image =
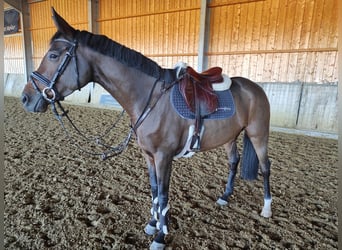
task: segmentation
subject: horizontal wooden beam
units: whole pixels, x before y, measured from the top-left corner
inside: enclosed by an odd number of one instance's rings
[[[57,28],[53,25],[45,27],[30,28],[30,31],[39,30],[49,29],[53,29]],[[76,25],[82,25],[87,24],[88,26],[88,21],[83,21],[85,22],[81,22],[69,23],[69,24],[74,27]]]
[[[267,54],[286,53],[302,53],[321,52],[337,52],[338,50],[338,48],[336,47],[334,48],[310,48],[304,49],[306,48],[300,49],[289,49],[269,50],[254,50],[240,51],[236,51],[216,52],[208,52],[207,54],[208,56],[223,55],[232,55],[251,54]]]
[[[226,6],[240,4],[242,4],[254,2],[267,1],[265,0],[228,0],[225,2],[214,3],[216,2],[214,0],[212,3],[208,4],[208,7],[211,8]]]
[[[134,18],[148,16],[158,15],[165,14],[180,12],[195,10],[200,10],[200,6],[196,7],[194,7],[184,8],[173,9],[162,11],[153,12],[149,12],[138,14],[132,15],[128,15],[116,17],[106,18],[100,18],[95,21],[99,22],[112,21],[116,20]]]
[[[307,49],[295,49],[273,50],[261,50],[239,51],[217,52],[209,52],[205,54],[208,56],[229,55],[234,55],[255,54],[266,54],[287,53],[304,53],[325,52],[336,52],[339,50],[336,48],[309,48]],[[198,56],[198,53],[194,52],[192,53],[172,53],[150,54],[143,54],[147,57],[172,57],[193,56]]]

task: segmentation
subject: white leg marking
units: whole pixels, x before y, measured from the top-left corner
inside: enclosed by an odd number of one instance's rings
[[[150,250],[164,250],[166,245],[162,243],[160,243],[153,241],[151,245],[150,246]]]
[[[149,224],[147,224],[144,230],[144,231],[147,235],[151,235],[150,236],[155,234],[157,232],[157,228],[152,226]]]
[[[153,206],[151,210],[151,213],[155,220],[158,220],[158,211],[154,208],[157,206],[158,202],[158,197],[156,197],[153,201]]]
[[[264,199],[264,206],[262,210],[261,215],[262,216],[266,218],[270,218],[272,215],[271,207],[272,199]]]
[[[221,206],[225,206],[228,205],[228,202],[220,198],[216,201],[217,204]]]

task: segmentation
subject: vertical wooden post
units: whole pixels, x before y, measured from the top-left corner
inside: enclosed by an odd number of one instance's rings
[[[98,33],[98,26],[96,20],[98,17],[98,0],[88,0],[88,31],[94,33]]]
[[[21,22],[23,34],[24,52],[25,76],[26,75],[28,81],[30,75],[34,68],[33,63],[32,44],[32,40],[30,28],[30,14],[28,1],[24,0],[22,0],[21,3],[22,8],[21,9],[21,14],[22,20]]]
[[[28,81],[30,74],[33,70],[32,44],[31,41],[32,41],[30,29],[30,17],[28,1],[26,0],[17,1],[13,0],[6,0],[6,4],[7,3],[13,7],[18,11],[21,13],[20,16],[22,31],[22,37],[24,49],[23,54],[24,52],[24,56],[25,74]]]
[[[198,48],[198,69],[196,69],[200,72],[204,71],[208,66],[208,59],[206,54],[208,47],[209,26],[209,15],[208,2],[211,0],[201,0],[200,21],[199,41]]]

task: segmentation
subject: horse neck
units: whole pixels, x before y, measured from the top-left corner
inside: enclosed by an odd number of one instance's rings
[[[93,56],[90,57],[90,62],[98,62],[92,65],[94,78],[93,81],[99,84],[112,95],[130,116],[133,122],[139,117],[147,102],[153,83],[156,79],[141,72],[135,69],[127,67],[113,58],[101,55],[97,55],[98,59]]]

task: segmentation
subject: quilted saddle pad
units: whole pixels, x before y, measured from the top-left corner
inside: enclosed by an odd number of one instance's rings
[[[218,107],[216,111],[202,118],[205,119],[226,119],[234,115],[235,111],[235,106],[233,97],[230,89],[222,91],[215,91],[218,97]],[[195,113],[191,112],[186,103],[181,93],[180,93],[178,84],[172,87],[170,98],[173,106],[176,111],[182,118],[187,119],[195,119]]]

